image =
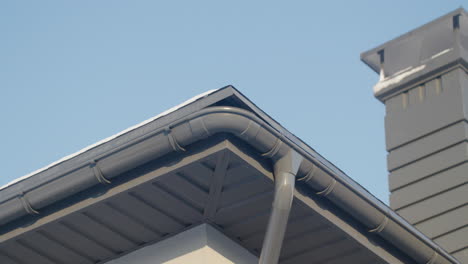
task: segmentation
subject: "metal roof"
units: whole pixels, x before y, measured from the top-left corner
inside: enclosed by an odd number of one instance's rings
[[[106,143],[129,132],[134,130],[147,124],[163,117],[169,114],[210,94],[218,90],[219,89],[214,89],[200,94],[193,97],[180,104],[169,109],[136,125],[128,128],[118,133],[108,137],[84,148],[76,152],[66,156],[56,161],[49,164],[42,168],[36,170],[23,176],[13,180],[0,187],[0,190],[4,189],[8,187],[24,180],[30,177],[41,173],[52,167],[56,166],[81,154]]]
[[[263,239],[273,195],[272,159],[287,149],[293,148],[305,158],[299,172],[293,207],[279,263],[437,263],[458,263],[455,259],[403,220],[386,206],[313,150],[282,127],[232,87],[226,87],[168,114],[12,185],[0,191],[0,263],[101,263],[144,246],[161,240],[202,223],[209,223],[258,256]]]

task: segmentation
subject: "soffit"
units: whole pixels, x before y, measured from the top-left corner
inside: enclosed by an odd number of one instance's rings
[[[273,198],[274,183],[269,162],[257,154],[248,146],[223,134],[212,139],[194,144],[186,152],[167,156],[147,163],[126,173],[107,186],[101,186],[85,191],[58,203],[42,212],[41,217],[29,216],[1,228],[0,263],[15,264],[102,263],[149,244],[157,242],[204,222],[210,224],[255,254],[259,256]],[[299,184],[294,201],[281,256],[280,263],[290,264],[311,263],[387,263],[390,258],[399,261],[392,253],[393,249],[378,238],[360,231],[357,223],[326,201],[312,198],[306,187]]]

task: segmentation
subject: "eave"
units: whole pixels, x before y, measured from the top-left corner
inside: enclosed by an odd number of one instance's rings
[[[46,256],[52,252],[63,252],[41,247],[47,244],[39,241],[53,240],[50,230],[65,224],[70,234],[75,227],[68,222],[89,223],[83,227],[100,226],[87,235],[107,230],[108,241],[93,241],[99,247],[107,249],[109,255],[81,257],[91,263],[102,262],[184,230],[202,222],[210,223],[253,252],[259,249],[272,199],[273,180],[271,162],[289,148],[303,155],[305,161],[300,168],[289,232],[303,233],[311,237],[287,242],[295,236],[287,233],[281,258],[282,263],[304,263],[310,256],[327,258],[325,248],[333,255],[335,263],[349,263],[349,258],[362,258],[362,263],[458,263],[453,258],[403,220],[338,169],[268,117],[234,89],[228,87],[167,116],[165,121],[158,120],[75,157],[76,158],[45,171],[47,175],[41,178],[34,177],[1,191],[0,218],[5,224],[1,229],[0,254],[13,263],[30,263],[26,260],[14,261],[19,256],[8,256],[15,250],[29,251],[36,263],[62,263],[60,257],[69,261],[67,256]],[[146,188],[154,189],[155,185],[159,190],[152,195],[162,195],[183,202],[175,206],[164,203],[151,206],[139,214],[114,213],[112,219],[105,218],[111,213],[101,215],[105,210],[116,211],[122,197],[144,195]],[[156,216],[154,210],[161,212],[167,209],[182,208],[184,203],[187,210],[177,209],[184,214],[177,228],[153,231],[154,237],[133,237],[143,229],[153,229],[143,219],[159,220],[170,226],[175,218],[163,213]],[[234,178],[243,177],[242,181],[232,186],[223,179],[235,165],[224,156],[236,157],[238,163],[248,168],[235,174]],[[206,166],[205,172],[183,179],[175,173],[179,170],[187,170],[187,166]],[[127,230],[117,221],[134,216],[134,230]],[[76,255],[90,251],[69,245],[61,248]],[[347,247],[349,251],[338,256],[334,250]],[[22,197],[11,196],[18,188],[22,189]],[[337,236],[326,243],[320,238],[327,238],[331,233]],[[257,219],[257,224],[245,225],[247,219]],[[202,175],[208,175],[209,179],[202,185]],[[323,248],[313,242],[330,245]],[[233,221],[232,215],[244,217]],[[97,239],[105,239],[107,235],[100,235]],[[118,240],[122,244],[111,246]],[[134,209],[136,205],[123,208]],[[316,228],[307,229],[316,224]]]

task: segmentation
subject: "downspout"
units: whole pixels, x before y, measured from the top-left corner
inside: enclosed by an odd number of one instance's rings
[[[278,263],[279,258],[289,216],[292,204],[295,185],[295,179],[301,163],[304,158],[292,149],[274,163],[275,190],[274,199],[266,233],[264,238],[259,264],[274,264]]]

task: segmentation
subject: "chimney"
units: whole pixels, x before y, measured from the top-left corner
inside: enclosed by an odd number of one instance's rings
[[[388,152],[387,165],[389,173],[390,205],[395,211],[463,263],[468,263],[468,70],[468,14],[464,9],[460,8],[423,26],[362,54],[361,59],[381,77],[374,87],[374,96],[385,104],[386,112],[385,121],[386,147]]]

